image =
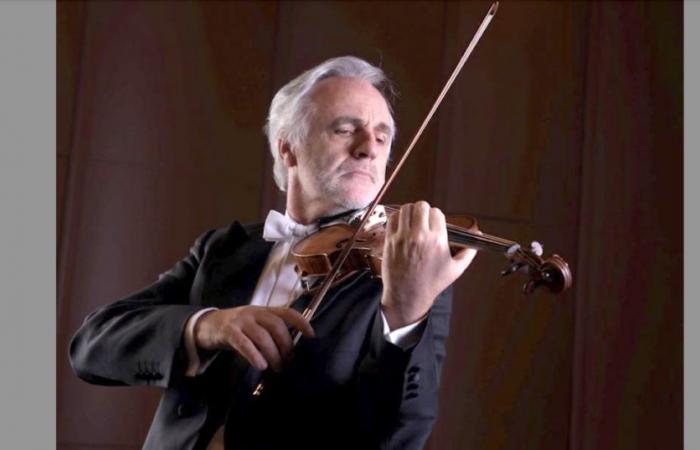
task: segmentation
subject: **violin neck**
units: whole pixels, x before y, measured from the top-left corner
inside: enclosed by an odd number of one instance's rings
[[[479,234],[458,226],[447,224],[448,240],[451,244],[455,244],[459,246],[466,246],[481,251],[500,253],[507,253],[511,247],[519,245],[515,242],[495,236],[483,233]],[[398,212],[399,208],[393,205],[383,205],[386,211],[391,213]]]
[[[486,234],[479,234],[448,226],[448,239],[450,243],[468,247],[481,251],[485,251],[499,253],[506,253],[513,245],[518,245],[516,242],[505,239],[499,237]]]

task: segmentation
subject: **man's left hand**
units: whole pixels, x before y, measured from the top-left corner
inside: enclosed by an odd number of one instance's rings
[[[416,322],[427,314],[438,295],[458,278],[468,267],[476,255],[476,249],[463,249],[453,256],[450,252],[444,214],[437,208],[432,208],[425,200],[403,205],[398,213],[390,215],[387,222],[382,265],[382,277],[384,288],[381,303],[383,312],[391,330]]]

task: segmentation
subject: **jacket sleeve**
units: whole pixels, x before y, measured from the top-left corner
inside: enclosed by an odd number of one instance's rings
[[[104,385],[154,385],[162,387],[170,386],[184,375],[186,363],[186,353],[182,340],[184,326],[188,318],[203,307],[189,304],[190,291],[198,269],[214,230],[210,230],[196,240],[188,255],[168,271],[160,275],[158,281],[144,289],[114,303],[100,308],[88,316],[73,337],[69,349],[70,363],[77,376],[90,383]]]
[[[381,424],[375,431],[381,449],[389,450],[400,449],[411,449],[420,450],[428,438],[437,415],[439,387],[442,363],[445,356],[452,300],[452,288],[448,287],[436,300],[425,322],[421,337],[413,348],[405,350],[383,339],[381,316],[378,312],[370,336],[370,350],[360,364],[360,374],[358,390],[363,414],[375,417],[367,423]]]

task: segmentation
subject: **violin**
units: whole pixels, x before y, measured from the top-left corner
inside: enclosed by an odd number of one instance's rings
[[[529,248],[524,248],[516,242],[499,237],[483,233],[479,230],[476,219],[466,216],[446,217],[449,246],[452,256],[464,248],[471,248],[479,251],[501,253],[510,261],[509,267],[501,272],[502,277],[517,271],[523,272],[528,276],[528,280],[523,286],[523,293],[530,294],[542,285],[553,293],[558,294],[569,288],[572,283],[572,275],[567,262],[556,253],[545,259],[542,258],[542,246],[534,241]],[[336,224],[324,228],[300,241],[292,248],[291,255],[295,260],[297,272],[303,280],[308,292],[315,292],[308,280],[317,280],[326,276],[330,273],[342,250],[357,230],[354,226],[347,224]],[[341,264],[335,284],[343,281],[358,271],[369,270],[376,277],[381,277],[382,256],[384,244],[386,216],[397,213],[399,207],[386,205],[375,210],[379,222],[369,226],[358,233],[347,256]]]

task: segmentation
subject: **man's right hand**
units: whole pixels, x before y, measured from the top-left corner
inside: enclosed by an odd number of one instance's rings
[[[298,329],[305,337],[314,337],[314,332],[309,322],[296,310],[284,307],[241,306],[232,308],[211,311],[203,315],[197,322],[194,331],[195,342],[198,348],[206,350],[234,350],[247,359],[252,366],[261,371],[269,367],[278,372],[281,368],[283,363],[291,359],[293,347],[289,326]]]

